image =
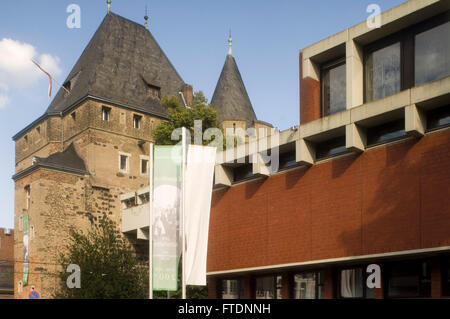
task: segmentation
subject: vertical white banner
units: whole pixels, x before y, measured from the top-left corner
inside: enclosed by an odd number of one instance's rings
[[[186,282],[187,285],[206,285],[206,268],[208,239],[210,212],[214,170],[216,154],[216,147],[209,147],[197,145],[189,145],[187,156],[187,164],[185,178],[185,220],[186,254],[185,266]]]

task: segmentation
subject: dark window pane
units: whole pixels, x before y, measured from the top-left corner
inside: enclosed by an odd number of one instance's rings
[[[297,165],[296,159],[296,155],[295,151],[296,150],[280,154],[279,159],[279,168],[280,170],[289,168],[293,167]]]
[[[120,158],[120,169],[122,170],[126,170],[127,168],[127,163],[128,157],[124,155],[121,155]]]
[[[345,63],[339,65],[326,68],[323,69],[322,74],[322,115],[325,116],[341,111],[346,109],[346,67]]]
[[[443,78],[450,75],[450,21],[434,28],[416,35],[415,40],[415,86],[424,83]]]
[[[316,159],[320,159],[345,153],[347,152],[347,150],[345,146],[345,136],[341,136],[341,137],[336,138],[322,142],[317,144],[316,149]]]
[[[281,288],[282,290],[281,281],[281,276],[268,276],[256,278],[256,286],[255,299],[281,299]]]
[[[399,119],[401,120],[396,120],[388,123],[373,127],[367,129],[367,145],[372,145],[376,144],[383,143],[394,140],[398,138],[406,136],[404,128],[404,119]]]
[[[436,128],[438,128],[450,125],[450,105],[446,105],[446,106],[431,110],[427,113],[427,128],[428,130]]]
[[[400,59],[400,43],[398,42],[373,52],[368,55],[365,62],[366,82],[366,101],[376,100],[399,92],[401,88]]]
[[[148,168],[148,162],[150,161],[146,160],[142,160],[141,167],[141,173],[143,174],[147,174]]]
[[[252,164],[245,164],[234,168],[234,182],[235,182],[247,179],[253,177],[253,169]]]
[[[430,274],[428,264],[427,262],[421,262],[414,261],[410,262],[404,262],[394,263],[387,266],[387,293],[389,297],[398,298],[425,297],[429,297],[430,293]]]

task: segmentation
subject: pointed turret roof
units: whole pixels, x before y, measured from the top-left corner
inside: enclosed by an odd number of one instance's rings
[[[218,111],[218,117],[220,122],[227,120],[243,120],[247,122],[247,127],[253,126],[253,124],[257,119],[247,92],[240,73],[235,60],[232,54],[230,40],[230,46],[229,53],[226,58],[225,62],[211,101],[212,106]]]
[[[158,115],[165,115],[166,111],[157,99],[148,94],[148,87],[160,87],[161,96],[168,95],[177,95],[185,84],[150,32],[143,26],[120,16],[110,12],[106,16],[68,76],[64,84],[70,91],[70,95],[61,88],[48,108],[46,114],[52,114],[66,111],[79,101],[87,96],[91,96],[115,103],[127,106],[146,112]]]

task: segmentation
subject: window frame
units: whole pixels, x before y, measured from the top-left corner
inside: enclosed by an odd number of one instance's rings
[[[131,154],[122,152],[119,152],[119,172],[126,173],[124,174],[129,174],[130,170],[130,166]],[[123,156],[127,157],[126,165],[126,169],[124,171],[121,167],[121,157]]]
[[[330,70],[346,64],[346,58],[347,57],[343,56],[341,57],[322,64],[320,66],[320,114],[321,118],[346,110],[347,106],[345,105],[345,109],[333,113],[329,112],[329,114],[325,114],[325,108],[324,101],[325,103],[324,94],[324,76],[325,72],[330,71]],[[347,82],[346,80],[346,85],[345,89],[347,89]],[[346,103],[347,104],[347,93],[346,95]]]
[[[149,156],[145,156],[141,155],[140,158],[140,175],[144,176],[148,176],[149,174],[149,168],[150,160]],[[147,161],[146,170],[146,171],[144,174],[142,170],[143,166],[144,165],[142,165],[144,160]]]
[[[292,277],[290,281],[291,281],[292,285],[291,293],[293,299],[298,299],[296,298],[295,297],[295,277],[296,275],[307,274],[315,274],[315,275],[320,273],[321,279],[322,279],[322,283],[318,284],[315,285],[315,296],[314,300],[317,299],[323,299],[325,296],[325,271],[322,269],[314,269],[312,270],[307,270],[295,272],[292,273]],[[323,290],[322,298],[318,298],[318,292],[321,287]],[[308,298],[298,298],[299,301],[300,300],[308,300]]]
[[[256,295],[257,289],[257,280],[259,279],[268,278],[272,277],[274,279],[274,283],[273,288],[274,296],[272,299],[268,299],[264,298],[258,300],[272,300],[283,299],[283,277],[280,273],[276,273],[274,274],[264,274],[256,276],[255,276],[254,280],[253,293],[254,299],[257,299],[257,293]],[[278,295],[278,282],[277,284],[278,277],[281,277],[281,280],[280,295]]]
[[[223,296],[223,292],[224,288],[223,283],[225,281],[237,281],[238,283],[238,298],[235,299],[240,299],[244,298],[244,278],[238,277],[234,277],[232,278],[220,278],[219,293],[220,299],[224,299]]]
[[[398,42],[400,43],[400,92],[415,87],[415,39],[416,35],[425,32],[445,23],[450,21],[450,11],[448,11],[437,15],[385,37],[368,44],[363,47],[363,100],[365,104],[376,100],[372,99],[368,101],[367,96],[367,75],[366,62],[369,55],[374,52],[389,46]],[[426,82],[422,84],[429,83],[430,82]]]
[[[361,299],[375,299],[372,297],[367,297],[367,290],[370,289],[374,290],[376,288],[368,288],[367,285],[367,279],[370,274],[367,273],[367,265],[363,265],[357,264],[359,265],[351,265],[340,267],[337,270],[337,276],[336,295],[338,299],[356,300]],[[362,290],[363,294],[362,297],[342,297],[341,292],[341,283],[342,277],[341,279],[342,271],[346,270],[357,269],[359,269],[358,268],[362,270],[363,280],[362,279],[363,285]]]
[[[141,127],[141,122],[143,117],[142,116],[137,114],[133,114],[133,128],[136,129],[140,129]]]
[[[26,208],[26,210],[29,210],[31,205],[31,189],[30,185],[26,185],[24,188],[25,192]]]
[[[395,261],[389,262],[383,265],[383,294],[385,299],[422,299],[431,298],[432,294],[431,283],[432,279],[431,276],[431,267],[432,263],[427,259],[412,259],[414,260],[409,260]],[[410,265],[412,263],[421,263],[425,262],[428,263],[427,264],[428,269],[429,281],[428,296],[422,295],[420,291],[421,289],[420,285],[422,284],[421,281],[422,279],[420,274],[419,278],[419,296],[389,296],[389,286],[390,272],[393,264],[406,264]]]
[[[102,121],[105,122],[109,122],[110,120],[111,112],[111,108],[103,105],[101,111],[102,111],[101,116]]]

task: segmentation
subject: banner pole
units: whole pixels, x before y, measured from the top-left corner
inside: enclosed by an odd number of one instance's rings
[[[185,267],[185,256],[186,248],[185,250],[186,245],[185,240],[185,181],[186,159],[186,128],[182,126],[182,201],[181,205],[182,215],[181,213],[182,221],[182,299],[186,299],[186,288]]]
[[[153,229],[152,231],[153,205],[153,180],[154,158],[153,154],[154,152],[154,144],[150,142],[149,157],[149,213],[149,299],[153,299],[152,272],[153,274],[153,259],[152,255],[153,251],[152,246],[152,237]]]

